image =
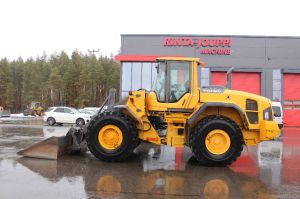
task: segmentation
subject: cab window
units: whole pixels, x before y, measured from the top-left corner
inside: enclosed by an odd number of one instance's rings
[[[170,62],[169,66],[168,66],[170,73],[169,71],[170,77],[170,92],[169,99],[168,101],[172,103],[173,102],[177,102],[182,96],[190,91],[190,63],[188,62]]]
[[[153,88],[157,96],[158,101],[163,102],[167,101],[166,100],[165,84],[166,82],[166,63],[164,62],[160,62],[156,65],[156,69],[157,73]]]

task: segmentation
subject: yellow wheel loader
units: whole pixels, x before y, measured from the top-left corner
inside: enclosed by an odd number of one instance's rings
[[[42,107],[40,102],[32,101],[30,107],[26,107],[28,108],[24,110],[23,114],[26,116],[30,115],[33,116],[41,116],[44,114],[44,110],[43,107]]]
[[[271,140],[279,136],[280,132],[277,124],[273,120],[271,101],[264,97],[244,92],[231,90],[230,86],[232,68],[228,73],[228,83],[227,87],[213,86],[198,88],[198,67],[204,67],[204,63],[198,58],[167,57],[157,59],[156,70],[157,74],[152,91],[143,89],[128,92],[128,98],[98,114],[85,126],[81,129],[71,129],[66,138],[52,138],[53,145],[63,143],[55,149],[58,154],[61,148],[77,151],[84,149],[85,143],[95,157],[104,161],[122,161],[129,157],[141,141],[149,142],[159,145],[168,145],[176,147],[190,147],[195,157],[202,165],[211,166],[228,166],[239,157],[245,145],[248,146],[255,145],[262,141]],[[42,145],[34,146],[18,153],[22,155],[36,157],[32,153],[41,151]],[[59,155],[55,154],[52,158],[56,159]],[[44,150],[44,157],[49,158]]]

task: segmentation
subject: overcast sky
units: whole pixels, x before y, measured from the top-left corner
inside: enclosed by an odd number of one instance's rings
[[[282,36],[300,36],[300,20],[299,3],[295,0],[274,1],[262,0],[240,1],[224,0],[220,1],[208,0],[203,1],[199,0],[187,0],[106,0],[25,0],[0,0],[0,58],[7,57],[12,60],[20,56],[24,58],[33,57],[47,53],[59,52],[63,50],[69,53],[76,49],[84,53],[88,53],[88,49],[100,49],[100,53],[104,55],[116,54],[120,47],[120,34],[213,34],[236,35],[259,35]]]

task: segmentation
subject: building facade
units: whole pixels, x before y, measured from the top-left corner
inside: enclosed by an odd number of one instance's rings
[[[251,36],[191,35],[121,35],[121,53],[116,58],[121,64],[121,75],[120,88],[122,97],[126,96],[128,91],[143,88],[150,89],[156,74],[154,61],[158,57],[165,56],[198,57],[207,64],[204,69],[199,69],[199,87],[211,85],[226,85],[226,72],[230,67],[234,67],[232,83],[232,89],[245,91],[264,96],[276,101],[280,101],[284,109],[284,119],[287,126],[300,126],[300,37],[273,37]]]

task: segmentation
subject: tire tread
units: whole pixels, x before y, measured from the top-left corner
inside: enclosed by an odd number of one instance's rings
[[[109,110],[99,114],[94,118],[91,120],[87,128],[87,138],[86,136],[87,141],[87,145],[89,149],[94,156],[100,160],[107,162],[121,162],[127,159],[133,152],[138,142],[137,129],[135,124],[130,117],[124,114],[119,110],[118,110],[112,109],[114,110]],[[131,133],[130,139],[126,149],[120,154],[116,156],[107,156],[99,153],[96,148],[94,138],[94,128],[102,122],[105,122],[107,118],[108,119],[112,119],[114,118],[120,120],[121,120],[125,123],[129,133]]]
[[[203,119],[194,127],[193,131],[190,136],[189,140],[190,142],[190,146],[196,158],[201,165],[208,166],[213,166],[222,167],[227,166],[233,163],[240,156],[243,149],[243,137],[239,126],[234,122],[228,118],[223,116],[217,116],[213,115],[215,116],[209,116]],[[206,150],[204,146],[197,146],[197,140],[200,136],[202,132],[201,131],[202,127],[209,122],[213,121],[214,120],[224,121],[230,125],[235,129],[235,133],[233,133],[233,139],[236,143],[237,147],[233,155],[229,158],[223,161],[213,161],[207,158],[203,155],[201,153],[202,150]]]

